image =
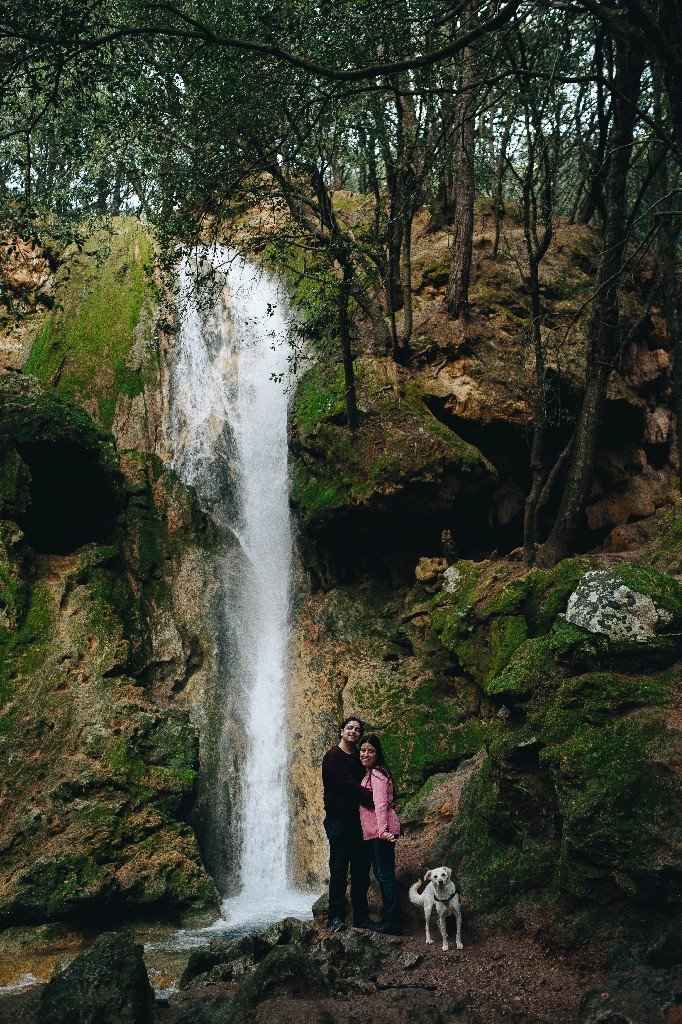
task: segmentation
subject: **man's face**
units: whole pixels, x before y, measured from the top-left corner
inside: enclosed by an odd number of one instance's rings
[[[352,719],[343,726],[341,732],[341,736],[346,742],[352,746],[356,745],[362,734],[362,728],[359,721]]]

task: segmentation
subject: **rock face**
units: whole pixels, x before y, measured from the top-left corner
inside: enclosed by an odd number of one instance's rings
[[[358,713],[382,736],[400,796],[399,809],[405,828],[397,851],[399,876],[406,883],[416,880],[427,867],[448,863],[460,878],[470,923],[524,902],[561,903],[566,942],[571,943],[571,915],[590,912],[590,929],[608,931],[614,920],[603,908],[620,906],[620,923],[642,919],[642,906],[677,920],[682,913],[677,881],[682,871],[682,791],[676,767],[682,748],[678,711],[680,643],[679,614],[682,585],[673,577],[648,566],[619,564],[617,569],[596,569],[594,560],[568,559],[551,570],[526,570],[510,561],[456,562],[434,580],[387,589],[366,580],[310,595],[299,608],[296,686],[302,690],[296,713],[308,768],[297,765],[308,793],[318,788],[319,752],[332,742],[340,713]],[[568,621],[580,594],[593,592],[596,582],[606,581],[606,603],[624,587],[663,612],[646,643],[621,627],[593,631],[595,619]],[[648,563],[670,555],[677,524],[670,526]],[[314,848],[312,816],[301,827],[303,862]],[[609,616],[623,612],[603,604]],[[316,849],[325,848],[320,832]]]
[[[151,1024],[153,1017],[154,996],[144,964],[142,946],[134,944],[126,933],[112,933],[100,936],[92,947],[82,954],[65,969],[51,980],[42,993],[39,1017],[41,1024]]]
[[[217,582],[214,562],[216,534],[190,494],[164,465],[163,380],[152,370],[164,364],[148,326],[140,330],[140,310],[152,308],[142,268],[150,242],[126,226],[103,267],[84,258],[75,274],[72,293],[57,285],[61,310],[42,324],[28,358],[36,377],[13,373],[0,378],[0,847],[0,920],[5,923],[96,917],[101,927],[108,914],[142,909],[165,914],[214,906],[218,895],[205,870],[191,821],[205,797],[207,752],[202,716],[209,713],[217,647],[211,626]],[[144,405],[136,432],[121,409],[133,400]],[[102,336],[93,336],[93,309],[106,304],[107,316],[96,318]],[[114,421],[123,424],[118,440],[107,431]],[[78,305],[87,281],[89,308]]]
[[[568,600],[566,620],[593,633],[606,635],[611,641],[647,642],[659,634],[674,631],[682,620],[682,604],[674,586],[654,571],[627,567],[622,570],[600,570],[588,572]],[[636,589],[638,585],[647,591]],[[633,586],[627,585],[628,578]]]
[[[479,450],[439,422],[429,410],[418,387],[399,376],[393,362],[371,358],[360,362],[357,373],[362,419],[353,437],[343,422],[343,385],[336,365],[315,365],[301,379],[294,404],[291,435],[292,467],[292,504],[302,524],[300,539],[306,569],[324,581],[350,577],[366,570],[374,571],[389,559],[398,571],[409,564],[411,570],[417,555],[415,527],[439,544],[442,531],[449,528],[457,534],[465,528],[459,521],[476,500],[484,501],[496,478],[495,469]]]

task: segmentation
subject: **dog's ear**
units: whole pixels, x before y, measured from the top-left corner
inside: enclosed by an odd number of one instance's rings
[[[427,883],[431,880],[431,869],[430,869],[425,872],[424,877],[424,882]]]
[[[450,881],[452,877],[452,871],[451,869],[446,867],[445,870],[447,872],[447,876],[449,882]]]

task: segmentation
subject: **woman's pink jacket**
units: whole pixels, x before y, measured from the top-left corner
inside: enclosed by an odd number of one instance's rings
[[[362,831],[364,840],[383,838],[386,833],[397,837],[400,833],[400,822],[392,806],[394,794],[392,781],[381,771],[371,768],[365,775],[361,783],[363,787],[371,789],[374,803],[374,810],[361,806],[359,807]]]

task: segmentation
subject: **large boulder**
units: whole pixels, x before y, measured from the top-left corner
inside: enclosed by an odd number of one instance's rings
[[[142,946],[135,944],[130,936],[125,932],[103,934],[91,947],[51,980],[42,994],[39,1018],[40,1024],[151,1024],[153,1017],[154,995],[144,964]]]
[[[677,631],[682,619],[682,586],[671,577],[651,569],[630,565],[614,569],[596,570],[586,573],[569,599],[566,612],[567,621],[592,633],[604,635],[613,642],[649,642],[659,635]]]

